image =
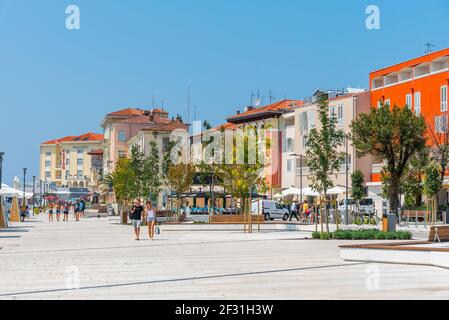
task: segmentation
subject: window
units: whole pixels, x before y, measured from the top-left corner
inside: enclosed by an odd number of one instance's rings
[[[435,132],[438,133],[446,133],[447,131],[448,126],[447,119],[447,115],[443,115],[439,116],[436,116],[435,119]]]
[[[163,147],[163,151],[164,153],[169,151],[170,139],[169,137],[163,137],[162,139]]]
[[[335,106],[331,106],[330,109],[330,117],[337,118],[336,109],[336,107]]]
[[[122,130],[118,132],[118,140],[121,142],[126,142],[126,135],[124,131]]]
[[[287,172],[292,172],[292,160],[290,159],[288,160],[287,161]]]
[[[65,173],[65,179],[67,180],[69,177],[69,173],[71,173],[67,170]]]
[[[412,94],[407,94],[406,97],[406,106],[410,109],[411,109],[413,105],[412,102]]]
[[[293,152],[293,139],[291,138],[287,138],[286,152]]]
[[[77,159],[77,165],[83,165],[83,159]]]
[[[384,105],[387,106],[391,106],[390,99],[386,99],[384,102]]]
[[[84,155],[83,150],[77,150],[77,157],[78,159],[82,159]]]
[[[306,112],[302,112],[300,115],[300,130],[303,131],[307,131],[308,129],[308,113]]]
[[[119,150],[118,153],[118,157],[121,158],[125,158],[126,156],[126,151],[122,150]]]
[[[305,134],[302,138],[303,148],[306,148],[307,146],[307,144],[308,140],[306,135]]]
[[[51,172],[47,172],[49,171],[45,172],[45,178],[51,178]]]
[[[313,129],[314,127],[315,129],[315,111],[309,111],[308,114],[308,120],[309,130]]]
[[[421,114],[421,94],[420,92],[416,92],[415,95],[415,101],[414,110],[417,115]]]
[[[83,170],[78,170],[77,173],[77,178],[83,178]]]
[[[342,126],[343,125],[344,113],[344,107],[343,105],[339,105],[338,108],[338,125]]]
[[[66,166],[70,166],[70,158],[66,158]]]
[[[47,161],[49,160],[45,161],[45,167],[48,167],[46,168],[51,167],[51,161]]]
[[[442,86],[440,92],[440,102],[441,100],[440,108],[442,112],[446,112],[448,109],[447,110],[448,96],[448,91],[447,93],[448,86]]]

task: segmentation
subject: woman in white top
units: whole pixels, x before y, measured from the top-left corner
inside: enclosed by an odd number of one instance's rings
[[[156,214],[151,202],[152,201],[147,201],[146,204],[145,212],[148,225],[148,228],[149,238],[153,240],[154,238],[155,230]]]

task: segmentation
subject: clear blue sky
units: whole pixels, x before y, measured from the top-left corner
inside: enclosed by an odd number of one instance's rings
[[[191,105],[198,105],[198,117],[217,125],[238,109],[250,103],[250,92],[275,90],[277,97],[297,99],[310,95],[316,88],[340,88],[348,85],[368,87],[368,72],[423,54],[427,40],[436,44],[435,50],[449,47],[448,28],[449,1],[445,0],[420,1],[416,0],[375,1],[353,0],[338,1],[260,0],[128,0],[27,0],[0,0],[0,151],[6,152],[4,164],[4,182],[10,183],[15,175],[21,175],[21,168],[29,167],[29,175],[38,175],[39,143],[50,139],[92,131],[101,132],[99,124],[106,113],[127,107],[149,107],[154,93],[158,106],[163,99],[168,111],[186,116],[187,87],[191,87]],[[381,31],[371,31],[365,28],[365,8],[372,3],[381,8]],[[69,31],[65,28],[65,7],[71,4],[77,4],[81,11],[81,30]]]

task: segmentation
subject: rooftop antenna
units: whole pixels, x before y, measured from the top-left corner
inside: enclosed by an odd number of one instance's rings
[[[164,100],[161,100],[161,106],[163,110],[164,107]]]
[[[194,121],[198,120],[196,119],[197,111],[197,105],[195,105],[194,108]]]
[[[433,45],[430,41],[425,44],[426,48],[426,49],[425,53],[427,54],[432,53],[433,50],[431,49],[436,46],[434,44]]]
[[[155,106],[155,97],[156,96],[152,95],[152,107],[154,110]]]
[[[274,94],[276,92],[273,90],[269,90],[269,100],[271,105],[276,98]]]
[[[190,86],[188,86],[188,90],[187,103],[187,123],[191,122],[190,121]]]

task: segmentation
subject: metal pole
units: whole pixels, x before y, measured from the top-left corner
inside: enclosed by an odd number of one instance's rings
[[[0,192],[2,188],[2,170],[3,160],[4,152],[0,152]],[[0,207],[4,206],[3,205],[3,199],[1,195],[0,196]],[[7,225],[7,220],[6,218],[4,222],[1,223],[5,223],[6,227]],[[3,213],[5,217],[7,216],[5,212]]]
[[[32,188],[33,194],[32,201],[33,205],[33,209],[34,211],[35,201],[35,186],[36,176],[31,177],[33,178],[33,184]]]
[[[345,188],[346,186],[346,198],[345,203],[346,201],[345,208],[345,224],[348,225],[349,225],[349,221],[348,220],[349,216],[348,209],[349,195],[348,197],[349,191],[349,167],[348,163],[349,159],[348,160],[349,156],[348,151],[349,153],[348,146],[348,136],[345,136],[346,146],[346,158],[345,162],[346,178],[346,183]]]
[[[22,210],[25,211],[26,207],[26,197],[25,190],[26,176],[27,168],[23,168],[23,197],[22,206]]]
[[[302,205],[303,199],[303,155],[300,155],[300,202]]]

